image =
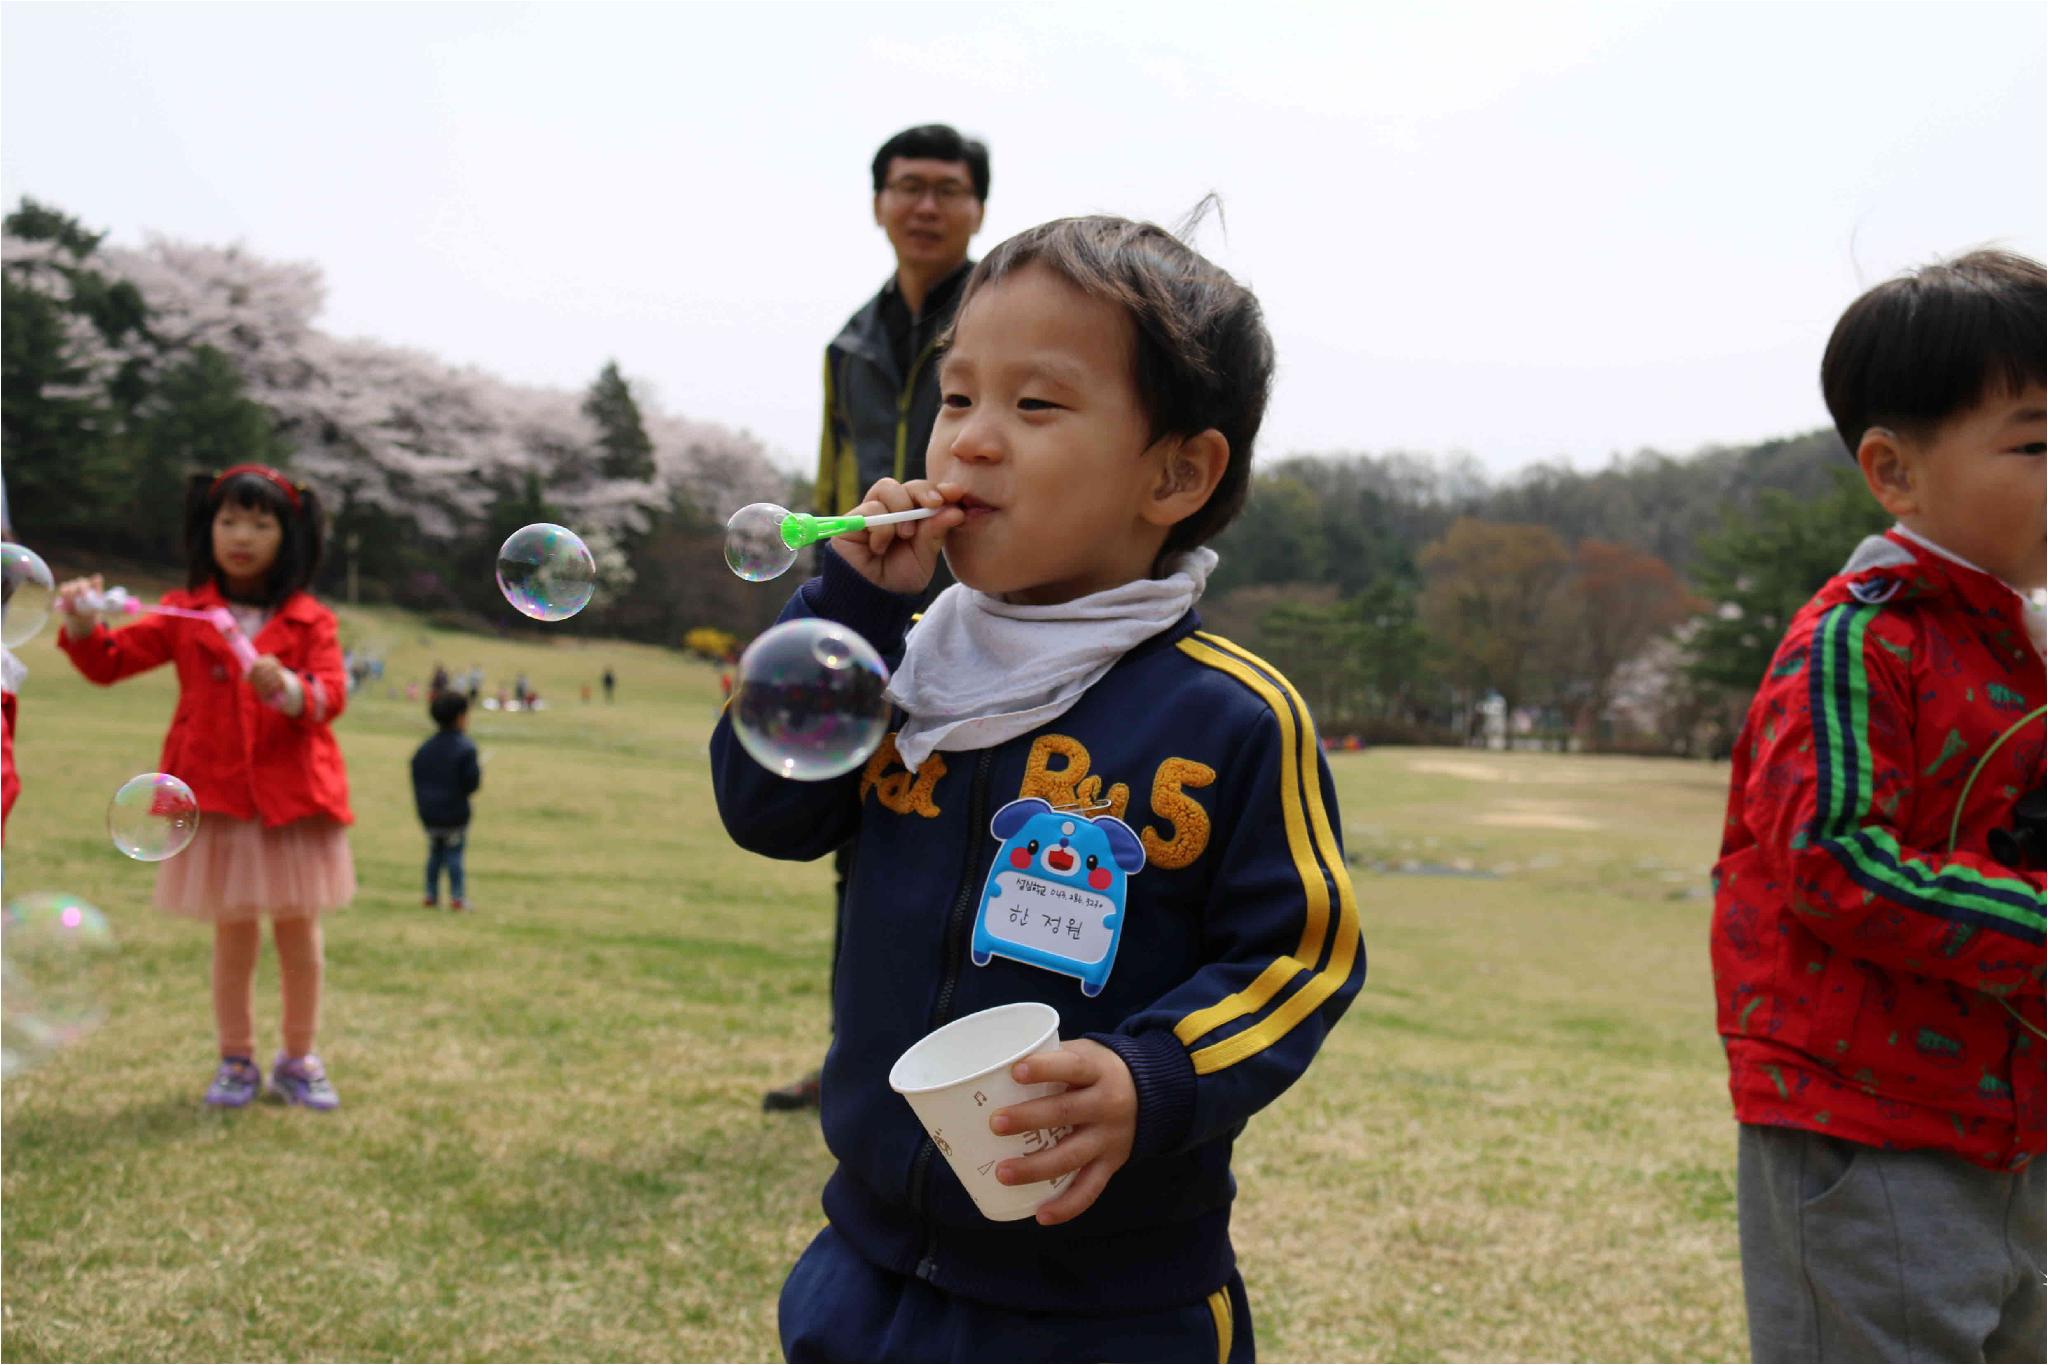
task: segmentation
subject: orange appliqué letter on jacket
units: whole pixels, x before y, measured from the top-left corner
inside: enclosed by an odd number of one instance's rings
[[[1150,865],[1166,869],[1189,867],[1206,850],[1211,828],[1206,810],[1185,791],[1210,785],[1216,779],[1215,769],[1191,760],[1169,756],[1157,769],[1151,790],[1151,811],[1172,829],[1170,837],[1147,825],[1140,835]],[[1057,808],[1073,808],[1090,815],[1106,813],[1124,820],[1129,802],[1129,785],[1120,782],[1110,785],[1105,795],[1102,776],[1090,775],[1091,757],[1085,745],[1070,736],[1047,734],[1033,741],[1018,798],[1040,797]]]
[[[896,734],[890,733],[864,767],[860,788],[860,798],[864,803],[871,790],[883,806],[897,814],[935,818],[942,813],[932,799],[936,783],[947,773],[947,766],[938,752],[931,753],[914,775],[903,767],[896,743]],[[896,771],[886,771],[893,765]]]
[[[1109,814],[1123,819],[1130,795],[1127,784],[1115,783],[1104,797],[1102,777],[1088,775],[1091,764],[1089,752],[1081,742],[1065,735],[1049,734],[1039,737],[1031,746],[1018,798],[1039,797],[1056,808],[1076,808],[1090,815],[1101,813],[1093,809],[1107,801]],[[1055,755],[1065,761],[1057,769],[1050,765]]]
[[[1206,787],[1215,781],[1216,771],[1203,763],[1180,758],[1167,758],[1157,770],[1149,803],[1154,813],[1169,823],[1174,833],[1170,839],[1161,836],[1149,824],[1139,834],[1150,865],[1168,869],[1183,868],[1193,863],[1206,848],[1211,828],[1205,807],[1186,794],[1185,789]]]

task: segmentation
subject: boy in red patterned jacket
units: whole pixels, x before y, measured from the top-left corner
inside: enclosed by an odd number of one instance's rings
[[[1793,619],[1751,706],[1735,757],[1711,934],[1718,1014],[1740,1131],[1738,1201],[1752,1348],[1756,1360],[2040,1360],[2043,1355],[2043,874],[2039,829],[2014,814],[2041,799],[2044,673],[2038,593],[2044,582],[2044,276],[2041,264],[2006,253],[1978,252],[1879,285],[1854,302],[1836,326],[1821,367],[1827,404],[1872,493],[1898,525],[1866,541]]]

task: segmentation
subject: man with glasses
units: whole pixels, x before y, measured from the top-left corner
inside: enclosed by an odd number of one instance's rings
[[[873,158],[873,215],[897,258],[895,272],[874,297],[854,314],[826,350],[823,421],[814,510],[826,516],[852,509],[875,482],[886,476],[901,481],[924,477],[926,449],[939,407],[935,346],[950,322],[972,263],[967,257],[968,243],[981,226],[990,177],[988,150],[945,124],[909,128],[886,141]],[[801,1080],[765,1094],[765,1109],[792,1110],[817,1106],[819,1074],[815,1070]],[[836,857],[836,900],[842,904],[849,858],[845,848]],[[927,599],[950,581],[942,566],[927,591]],[[835,923],[834,957],[836,961],[842,924]]]

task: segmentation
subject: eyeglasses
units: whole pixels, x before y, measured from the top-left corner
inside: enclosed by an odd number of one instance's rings
[[[885,191],[901,201],[916,204],[928,194],[932,196],[940,207],[951,208],[974,193],[972,186],[957,180],[946,180],[933,183],[917,177],[902,177],[885,185]]]

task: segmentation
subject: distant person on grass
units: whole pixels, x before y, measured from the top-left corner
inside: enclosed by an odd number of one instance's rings
[[[1274,365],[1271,342],[1251,292],[1161,229],[1113,217],[1047,223],[1001,245],[969,277],[945,358],[926,478],[878,480],[859,510],[938,509],[934,517],[833,540],[783,614],[839,622],[896,663],[888,693],[906,717],[873,764],[827,782],[788,781],[738,747],[729,709],[713,730],[713,777],[721,818],[739,844],[768,856],[806,860],[854,843],[821,1104],[824,1136],[838,1163],[822,1197],[829,1222],[791,1271],[779,1301],[780,1338],[787,1360],[1253,1360],[1252,1318],[1230,1240],[1231,1146],[1249,1119],[1299,1078],[1363,981],[1365,960],[1330,774],[1299,692],[1260,659],[1201,630],[1193,607],[1217,560],[1206,544],[1241,510]],[[991,1132],[1042,1135],[988,1173],[1002,1186],[1060,1181],[1032,1221],[986,1219],[887,1076],[894,1060],[939,1024],[1026,1000],[1056,1008],[1064,1042],[1013,1067],[1018,1082],[1064,1082],[1063,1094],[986,1111]],[[1016,921],[1070,903],[1105,926],[1104,896],[1126,940],[1090,984],[1003,955],[970,926]],[[1014,834],[1001,866],[1073,879],[1004,898],[992,863]],[[910,625],[942,550],[958,580]],[[1060,947],[1085,932],[1079,919],[1048,930]],[[1044,819],[1044,842],[1022,843],[1024,822]]]
[[[470,797],[480,788],[481,768],[476,746],[466,734],[468,699],[460,692],[443,692],[433,697],[428,711],[438,731],[417,749],[411,760],[411,775],[417,813],[430,844],[425,871],[425,908],[437,908],[442,870],[447,872],[451,910],[461,911],[467,908],[464,858],[467,829],[471,820]]]
[[[824,414],[814,506],[820,516],[844,512],[881,479],[908,481],[923,478],[925,453],[940,405],[934,350],[952,318],[972,263],[966,253],[982,222],[990,184],[989,150],[946,124],[908,128],[887,140],[871,160],[872,214],[894,252],[895,270],[874,297],[853,315],[825,352]],[[764,1095],[765,1109],[801,1109],[818,1104],[819,1071]],[[845,893],[848,851],[835,851],[835,904]],[[942,578],[925,589],[926,598],[945,585]],[[835,918],[834,961],[838,958],[840,929]]]
[[[1895,528],[1862,544],[1792,620],[1753,702],[1735,754],[1711,937],[1718,1013],[1739,1125],[1738,1211],[1752,1350],[1757,1361],[2040,1361],[2044,1336],[2042,723],[2043,619],[2029,599],[2044,583],[2044,276],[2041,264],[2005,253],[1978,252],[1881,284],[1854,301],[1837,324],[1822,360],[1822,387],[1837,429]]]
[[[614,673],[610,666],[606,666],[602,676],[602,684],[605,701],[608,705],[613,703],[616,681]]]

